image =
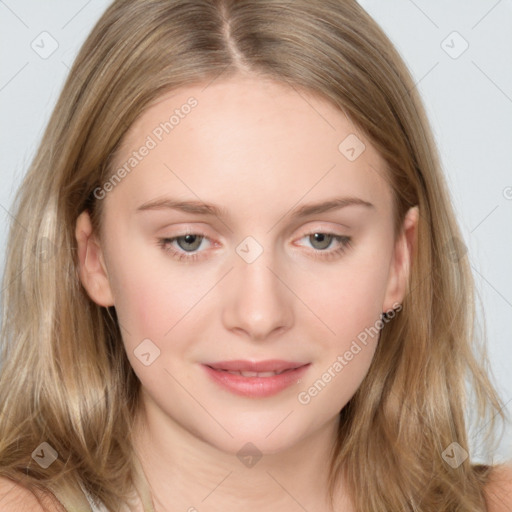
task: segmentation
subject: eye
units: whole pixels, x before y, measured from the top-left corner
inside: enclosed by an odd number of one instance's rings
[[[179,236],[158,239],[158,245],[167,253],[179,261],[196,261],[203,256],[204,251],[198,251],[206,240],[210,240],[204,233],[187,233]],[[314,232],[301,237],[309,240],[314,250],[311,251],[311,255],[315,258],[319,258],[325,260],[329,260],[341,256],[351,245],[351,237],[324,232]],[[334,245],[335,249],[325,250]]]
[[[351,237],[323,232],[315,232],[305,235],[302,239],[307,238],[315,250],[312,254],[314,258],[331,259],[341,256],[351,245]],[[334,240],[335,248],[328,251],[324,250],[332,246]]]
[[[166,253],[170,253],[173,257],[180,261],[185,260],[194,261],[201,257],[202,255],[194,252],[201,247],[203,240],[209,240],[206,235],[199,233],[188,233],[174,237],[158,239],[158,244]]]

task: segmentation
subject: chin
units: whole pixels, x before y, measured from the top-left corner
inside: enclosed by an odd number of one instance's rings
[[[223,426],[229,433],[220,427],[215,429],[215,436],[213,430],[206,432],[198,432],[198,436],[205,442],[223,452],[231,454],[239,457],[247,451],[253,451],[261,455],[271,455],[288,451],[312,434],[313,432],[307,429],[307,423],[301,426],[297,421],[297,410],[290,413],[292,409],[286,409],[288,413],[269,416],[263,420],[256,412],[252,416],[252,422],[247,414],[244,421],[240,421],[240,417],[231,419],[224,417]]]

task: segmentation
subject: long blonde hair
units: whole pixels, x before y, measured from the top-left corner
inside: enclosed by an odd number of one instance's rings
[[[493,447],[496,416],[505,419],[501,401],[490,381],[485,348],[473,335],[474,303],[472,278],[461,240],[423,104],[406,66],[382,30],[355,0],[117,0],[106,10],[79,52],[45,132],[41,145],[16,197],[4,273],[1,345],[0,406],[0,475],[25,482],[32,490],[50,490],[70,510],[89,510],[80,485],[114,511],[132,494],[137,476],[129,431],[139,404],[140,384],[126,357],[114,308],[103,308],[91,301],[80,282],[74,228],[79,213],[88,208],[96,230],[102,231],[102,203],[92,193],[114,172],[110,164],[127,130],[150,103],[174,88],[217,80],[241,71],[267,77],[319,94],[341,110],[366,134],[384,159],[395,198],[395,222],[397,233],[408,207],[419,205],[418,247],[413,260],[409,289],[401,312],[384,326],[370,370],[357,392],[341,412],[340,430],[331,464],[331,489],[343,470],[355,508],[362,511],[485,511],[483,490],[491,467],[472,463],[471,456],[453,468],[442,455],[455,442],[469,452],[466,385],[473,394],[477,417],[488,447]],[[32,453],[45,441],[59,456],[47,469],[36,463]]]

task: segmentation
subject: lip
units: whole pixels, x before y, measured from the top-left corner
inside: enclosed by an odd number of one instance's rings
[[[248,397],[267,397],[277,394],[297,382],[307,370],[311,363],[296,362],[280,360],[251,361],[237,360],[201,364],[206,372],[215,383],[235,394]],[[280,372],[270,376],[260,375],[244,375],[229,372],[269,373]]]

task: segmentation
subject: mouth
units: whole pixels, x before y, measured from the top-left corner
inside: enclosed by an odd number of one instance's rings
[[[237,361],[225,361],[213,363],[207,363],[202,365],[212,380],[223,388],[235,394],[250,397],[266,397],[277,394],[292,385],[297,383],[309,367],[310,363],[276,360],[258,361],[260,362],[236,360]]]
[[[292,371],[297,368],[292,368],[294,369],[290,369],[279,371],[258,372],[248,371],[236,371],[230,370],[216,369],[217,371],[221,371],[229,373],[235,375],[240,375],[244,377],[270,377],[281,374],[288,371]],[[216,368],[211,368],[214,369]]]

